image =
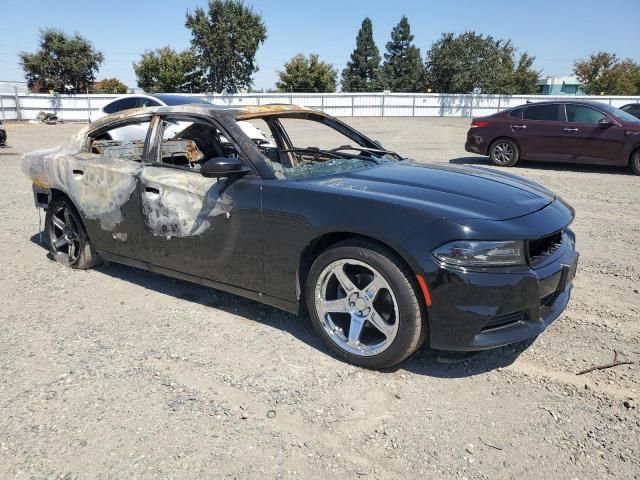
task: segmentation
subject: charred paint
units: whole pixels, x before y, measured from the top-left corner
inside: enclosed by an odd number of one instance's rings
[[[140,178],[143,192],[142,197],[143,214],[146,226],[155,235],[169,237],[183,237],[199,235],[203,233],[211,227],[213,217],[220,215],[229,215],[233,208],[232,199],[222,191],[223,182],[203,177],[194,172],[158,167],[147,166],[141,171]]]
[[[136,186],[136,174],[141,170],[141,164],[94,155],[82,152],[87,130],[83,129],[75,135],[63,146],[51,149],[36,150],[23,156],[22,170],[38,188],[57,189],[68,195],[84,216],[91,219],[97,219],[105,230],[111,230],[122,220],[121,207],[128,201]]]

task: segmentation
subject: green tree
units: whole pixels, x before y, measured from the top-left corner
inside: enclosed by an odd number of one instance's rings
[[[36,53],[20,52],[19,56],[29,87],[60,92],[81,92],[92,87],[95,80],[95,76],[104,59],[103,54],[94,48],[88,40],[78,34],[68,35],[61,30],[53,28],[40,29],[40,47]]]
[[[640,94],[640,65],[634,62],[630,59],[620,60],[618,56],[614,53],[602,52],[595,52],[588,59],[584,60],[576,61],[574,65],[574,73],[581,83],[585,93],[589,94],[630,95]]]
[[[537,82],[541,72],[533,68],[535,57],[531,56],[525,51],[519,58],[513,76],[512,82],[514,94],[521,94],[525,95],[530,94],[538,93]]]
[[[424,69],[421,57],[420,49],[412,44],[414,37],[410,31],[410,25],[406,16],[403,16],[397,26],[392,29],[391,36],[391,41],[386,44],[387,53],[384,54],[385,61],[381,69],[381,82],[384,88],[394,91],[401,92],[417,92],[422,90],[424,86]]]
[[[367,17],[363,21],[356,38],[356,47],[352,53],[346,67],[342,73],[341,85],[344,92],[369,92],[379,90],[379,74],[381,57],[373,38],[372,25],[371,19]]]
[[[105,78],[99,82],[100,88],[95,90],[100,92],[109,93],[113,93],[122,94],[127,93],[128,87],[124,84],[117,78]]]
[[[216,92],[236,92],[240,89],[250,87],[252,83],[252,76],[258,69],[254,59],[259,46],[267,39],[266,30],[261,15],[255,12],[241,0],[209,0],[207,12],[198,6],[193,14],[187,13],[185,26],[191,30],[191,43],[198,65],[205,73],[207,89]]]
[[[205,91],[206,87],[202,73],[197,69],[194,52],[188,50],[177,52],[168,46],[143,53],[140,60],[133,65],[139,87],[150,93],[168,92],[181,93],[197,93]]]
[[[337,71],[331,64],[319,60],[318,54],[312,54],[307,58],[304,54],[299,54],[294,56],[291,60],[284,65],[284,70],[278,72],[280,80],[276,83],[276,87],[281,91],[306,92],[332,92],[336,91]]]
[[[534,93],[539,72],[533,69],[534,58],[525,52],[516,60],[516,50],[511,41],[498,39],[470,31],[457,36],[452,33],[444,33],[440,39],[434,43],[427,54],[426,67],[430,87],[435,91],[449,93],[470,93],[478,90],[487,94],[503,94]]]

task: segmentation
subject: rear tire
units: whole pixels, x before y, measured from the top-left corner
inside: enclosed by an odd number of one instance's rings
[[[314,328],[333,352],[350,363],[367,368],[388,368],[401,362],[417,350],[424,341],[428,330],[423,319],[426,315],[413,274],[395,254],[373,242],[362,240],[351,240],[337,244],[319,255],[311,267],[306,284],[306,303]]]
[[[506,167],[512,167],[518,163],[520,156],[518,145],[513,140],[506,138],[501,138],[492,143],[489,149],[489,155],[492,163],[497,166]]]
[[[638,147],[632,155],[630,163],[632,170],[636,175],[640,175],[640,147],[639,149]]]
[[[45,230],[47,242],[52,257],[59,263],[75,269],[88,269],[100,263],[99,257],[93,248],[77,211],[70,201],[64,197],[52,201],[48,206],[45,219]]]

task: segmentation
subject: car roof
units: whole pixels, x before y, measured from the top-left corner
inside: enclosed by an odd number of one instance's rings
[[[571,99],[560,99],[530,102],[525,104],[519,105],[516,107],[511,108],[511,110],[518,108],[536,105],[555,104],[562,103],[583,105],[602,108],[603,105],[608,105],[603,102],[591,100],[581,100]]]
[[[288,104],[277,104],[234,106],[215,105],[208,102],[199,102],[197,103],[186,103],[174,106],[147,107],[130,109],[120,111],[104,116],[92,123],[90,130],[94,130],[112,122],[118,122],[127,118],[148,115],[158,113],[162,114],[173,113],[195,114],[206,115],[214,117],[224,116],[236,120],[246,120],[274,115],[299,114],[312,114],[318,116],[331,117],[323,112],[300,106]]]

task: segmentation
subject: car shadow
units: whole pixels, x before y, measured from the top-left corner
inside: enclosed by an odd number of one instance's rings
[[[450,352],[434,350],[424,346],[408,359],[390,371],[405,370],[416,374],[440,378],[461,378],[484,374],[493,370],[509,366],[525,351],[535,342],[536,338],[509,345],[477,352]]]
[[[126,282],[138,285],[155,292],[182,300],[210,307],[270,326],[287,332],[312,347],[320,350],[327,351],[321,341],[316,335],[308,319],[304,317],[294,315],[249,299],[194,283],[135,268],[112,262],[104,262],[93,269],[101,273]],[[46,255],[49,260],[54,261],[44,241],[44,231],[42,237],[38,232],[30,238],[31,242],[46,250]]]
[[[0,145],[0,156],[9,156],[18,154],[18,152],[14,151],[12,146],[5,144],[4,145]]]
[[[547,162],[531,160],[527,160],[519,162],[512,171],[516,174],[519,167],[535,170],[562,171],[581,173],[613,174],[618,175],[634,175],[630,168],[623,166],[610,166],[583,164],[553,162]],[[451,158],[448,163],[459,165],[473,165],[492,166],[487,157],[477,156]]]
[[[132,267],[111,262],[105,262],[93,268],[102,274],[181,300],[209,307],[253,321],[259,322],[272,328],[284,331],[313,348],[342,361],[323,342],[316,333],[307,316],[291,314],[246,298],[197,284]],[[481,374],[509,365],[515,361],[519,355],[533,343],[533,340],[481,352],[464,353],[437,351],[423,345],[418,351],[395,367],[381,370],[382,373],[393,373],[404,371],[426,376],[442,378],[463,378]],[[50,261],[54,261],[44,242],[44,235],[37,233],[31,237],[30,241],[46,250],[46,256]]]

